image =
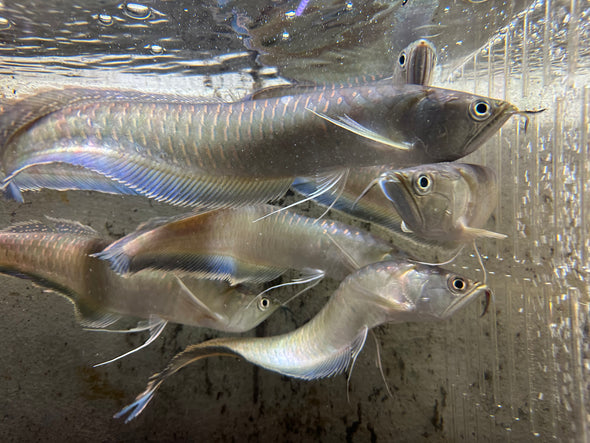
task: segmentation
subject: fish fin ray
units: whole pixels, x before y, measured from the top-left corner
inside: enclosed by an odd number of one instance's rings
[[[148,339],[144,343],[137,347],[127,352],[107,361],[93,365],[93,367],[97,367],[109,364],[118,360],[126,357],[148,346],[156,339],[157,339],[164,329],[168,322],[157,317],[149,328],[150,333]]]
[[[213,311],[201,300],[189,288],[184,282],[182,278],[178,276],[175,276],[177,281],[184,293],[188,296],[189,300],[203,312],[214,320],[220,322],[226,318],[221,314],[217,313]]]
[[[463,229],[468,235],[470,237],[474,239],[481,238],[489,238],[502,240],[507,238],[508,236],[504,234],[498,233],[484,229],[478,228],[472,228],[464,225]]]
[[[346,115],[337,117],[336,119],[329,116],[323,113],[315,111],[309,108],[305,108],[315,115],[335,125],[353,133],[364,138],[387,146],[391,148],[403,151],[408,151],[412,149],[412,145],[404,142],[399,142],[381,135],[362,125]]]
[[[286,210],[301,204],[307,201],[312,200],[321,195],[327,192],[339,184],[340,181],[346,178],[348,170],[345,170],[334,173],[317,175],[316,177],[319,183],[317,190],[313,194],[306,197],[287,206],[279,208],[263,216],[252,221],[257,222],[268,217]]]
[[[122,155],[118,152],[107,149],[98,149],[93,145],[101,146],[105,143],[96,143],[86,140],[69,140],[70,146],[79,148],[69,150],[65,147],[61,147],[59,152],[43,151],[38,152],[4,178],[1,187],[5,190],[13,180],[18,184],[18,175],[29,168],[52,164],[65,164],[85,168],[114,182],[108,185],[106,180],[96,180],[91,183],[86,182],[81,185],[77,183],[76,178],[61,177],[61,181],[69,183],[68,189],[80,189],[141,195],[159,201],[179,206],[192,206],[207,207],[211,209],[230,207],[246,204],[264,203],[281,198],[292,183],[292,178],[282,178],[263,180],[255,182],[244,177],[224,176],[211,176],[204,172],[192,171],[154,161],[137,155]],[[25,183],[29,189],[53,186],[43,178],[37,184],[33,176],[29,175]],[[89,148],[80,152],[79,146],[88,146]],[[124,152],[136,152],[132,146]],[[59,189],[65,188],[60,185]]]
[[[184,367],[192,363],[202,359],[214,356],[229,356],[240,357],[240,354],[224,346],[224,342],[230,341],[233,339],[213,339],[197,345],[193,345],[189,346],[172,358],[164,370],[151,376],[148,382],[146,389],[137,396],[134,402],[124,408],[113,416],[117,419],[125,417],[125,424],[137,417],[145,408],[152,399],[156,391],[166,379],[174,374]]]

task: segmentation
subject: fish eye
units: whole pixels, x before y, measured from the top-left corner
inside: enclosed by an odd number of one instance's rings
[[[429,175],[425,174],[420,174],[415,178],[414,183],[414,187],[417,193],[421,195],[425,195],[425,194],[429,193],[432,187],[432,180]]]
[[[468,285],[467,284],[466,280],[461,277],[457,276],[451,276],[449,279],[449,289],[453,292],[457,293],[458,292],[460,293],[465,291]]]
[[[269,298],[264,297],[260,299],[258,303],[258,307],[261,311],[265,311],[269,308],[270,308],[271,303]]]
[[[406,63],[407,59],[407,57],[405,51],[402,51],[399,56],[398,62],[402,68],[405,68]]]
[[[485,120],[491,116],[491,109],[492,109],[490,105],[487,101],[483,100],[475,100],[471,105],[469,109],[470,116],[477,121],[481,121]]]

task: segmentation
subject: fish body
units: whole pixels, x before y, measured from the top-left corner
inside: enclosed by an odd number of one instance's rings
[[[406,261],[386,261],[369,265],[348,276],[340,285],[328,302],[316,316],[303,326],[292,332],[272,337],[251,337],[219,338],[190,346],[175,357],[164,371],[152,376],[145,391],[137,397],[136,401],[119,412],[115,417],[127,416],[127,422],[138,415],[145,407],[163,381],[183,367],[197,360],[215,355],[237,356],[266,369],[293,377],[308,380],[329,377],[343,372],[351,367],[364,344],[369,329],[385,323],[444,320],[468,303],[484,293],[489,297],[489,291],[485,285],[464,278],[436,267],[430,267]]]
[[[303,271],[312,270],[341,281],[357,267],[385,259],[393,250],[388,243],[363,231],[345,224],[325,219],[317,220],[285,210],[272,214],[280,208],[268,205],[255,205],[241,208],[216,210],[172,220],[158,219],[139,227],[137,231],[113,243],[97,256],[111,262],[114,270],[119,273],[134,272],[147,268],[174,270],[201,277],[222,279],[234,284],[245,282],[264,282],[274,279],[290,269]]]
[[[262,298],[239,287],[232,288],[222,282],[202,280],[188,277],[179,278],[169,273],[149,270],[124,278],[114,273],[106,263],[89,255],[103,249],[109,243],[91,228],[72,221],[49,219],[45,222],[34,221],[21,223],[0,231],[0,272],[32,280],[36,283],[67,297],[75,304],[78,320],[86,327],[103,328],[123,317],[148,318],[156,316],[166,321],[233,332],[243,332],[253,328],[265,319],[282,304],[277,297],[284,297],[274,291],[264,298],[264,303],[257,303]]]
[[[114,90],[70,89],[42,93],[19,101],[0,115],[0,145],[2,166],[5,176],[2,186],[9,195],[18,195],[19,188],[90,189],[106,192],[137,194],[178,205],[220,207],[269,201],[283,194],[295,177],[332,173],[354,166],[393,164],[400,167],[431,162],[455,160],[471,152],[516,110],[511,104],[461,92],[413,85],[396,86],[386,80],[370,84],[228,103],[204,103],[202,99]],[[90,171],[83,186],[78,185],[80,168]],[[51,164],[61,175],[58,183],[50,178]],[[473,109],[485,109],[485,117],[474,118]],[[70,167],[77,172],[71,177],[65,173]],[[25,174],[29,168],[38,168],[35,173]]]

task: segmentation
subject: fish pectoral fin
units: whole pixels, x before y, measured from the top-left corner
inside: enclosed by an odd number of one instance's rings
[[[303,271],[301,277],[292,280],[287,282],[272,286],[259,293],[253,300],[258,300],[262,295],[271,291],[282,287],[298,285],[303,285],[310,284],[305,287],[287,300],[282,304],[283,306],[287,304],[300,295],[314,287],[316,285],[324,278],[325,274],[322,270],[308,268]]]
[[[155,316],[152,316],[149,321],[149,334],[148,338],[144,343],[137,347],[125,353],[107,361],[100,363],[94,365],[93,367],[97,367],[109,364],[132,354],[150,345],[162,332],[167,324],[168,322]]]
[[[325,174],[318,174],[312,178],[304,177],[297,178],[298,182],[311,182],[313,181],[317,188],[314,192],[304,198],[284,207],[279,208],[257,219],[253,220],[254,223],[273,215],[289,209],[310,200],[312,200],[331,190],[336,187],[338,193],[340,189],[338,184],[341,184],[343,189],[348,173],[348,169],[333,173]],[[316,221],[320,219],[320,216]]]
[[[402,232],[410,234],[413,234],[413,231],[407,227],[407,226],[405,222],[406,221],[402,221],[401,224],[401,228]]]
[[[221,322],[225,320],[224,316],[212,310],[200,299],[198,297],[184,282],[182,278],[178,276],[175,276],[177,281],[181,288],[183,292],[194,305],[206,315],[212,319],[217,322]]]
[[[350,361],[349,365],[347,369],[348,374],[347,377],[347,400],[349,400],[348,396],[349,394],[349,384],[352,373],[353,368],[357,358],[365,343],[369,328],[365,326],[360,332],[352,343],[350,350]]]
[[[362,137],[398,150],[409,151],[412,147],[412,145],[405,142],[396,141],[382,135],[362,125],[346,115],[333,118],[323,113],[315,111],[309,108],[305,108],[317,116],[335,125]]]
[[[480,238],[490,238],[502,240],[507,238],[508,236],[504,234],[498,233],[491,231],[479,228],[472,228],[464,225],[463,229],[466,234],[471,238],[475,239]]]
[[[352,267],[354,271],[358,270],[362,267],[360,265],[349,252],[345,250],[339,242],[328,232],[326,232],[328,239],[332,242],[348,261]]]

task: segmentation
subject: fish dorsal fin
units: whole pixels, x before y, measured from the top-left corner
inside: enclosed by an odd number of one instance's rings
[[[37,232],[42,233],[52,233],[69,234],[85,236],[97,237],[101,236],[94,229],[78,222],[64,219],[59,219],[46,216],[47,220],[46,222],[35,220],[17,223],[0,231],[6,233],[33,233]]]
[[[338,116],[334,118],[320,112],[315,111],[309,108],[305,108],[315,115],[335,125],[362,137],[394,149],[402,151],[408,151],[412,149],[412,144],[402,141],[393,140],[374,131],[362,125],[346,115]]]
[[[141,232],[145,232],[162,226],[171,223],[194,217],[208,213],[212,212],[216,209],[204,208],[195,208],[193,211],[179,215],[171,216],[154,217],[146,221],[139,224],[134,232],[134,233]]]
[[[270,86],[256,91],[250,95],[249,99],[253,100],[264,99],[277,98],[279,97],[295,95],[312,92],[317,89],[317,85],[310,83],[292,83],[290,84],[285,84]]]

